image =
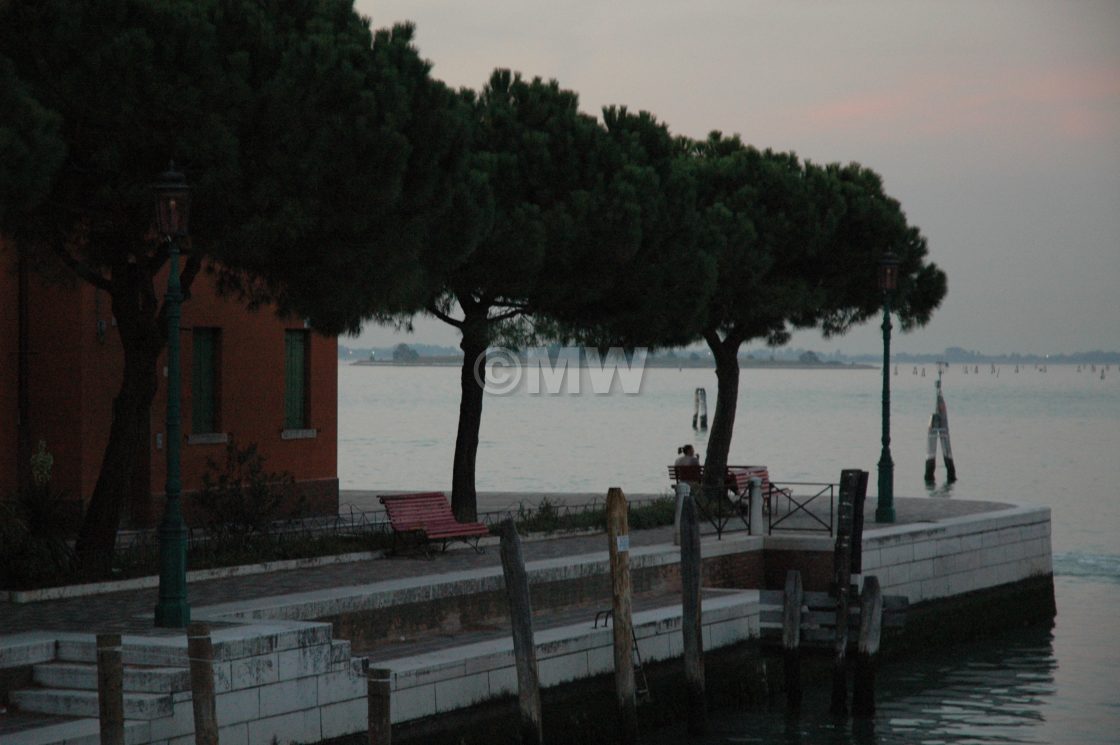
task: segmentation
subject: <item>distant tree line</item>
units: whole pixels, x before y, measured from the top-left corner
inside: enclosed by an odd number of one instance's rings
[[[416,314],[427,314],[459,329],[463,354],[460,413],[453,468],[452,508],[461,520],[476,516],[475,470],[487,348],[548,341],[606,347],[675,347],[703,341],[716,361],[718,393],[707,453],[708,473],[720,474],[729,452],[739,388],[739,351],[750,341],[783,344],[794,329],[813,328],[837,335],[879,313],[876,264],[888,250],[900,258],[899,289],[892,303],[905,329],[926,323],[946,293],[946,275],[927,259],[926,241],[873,171],[858,164],[818,164],[714,132],[701,141],[675,135],[651,114],[612,105],[597,118],[579,111],[577,94],[553,82],[498,69],[476,90],[454,90],[435,79],[413,44],[410,25],[374,31],[347,0],[290,1],[12,0],[0,6],[0,230],[24,260],[47,271],[62,270],[109,293],[124,354],[124,370],[103,465],[77,546],[83,561],[106,567],[158,382],[157,362],[166,342],[165,308],[154,280],[167,260],[167,247],[153,235],[149,185],[172,157],[194,188],[193,219],[183,278],[186,294],[200,271],[215,273],[221,289],[252,307],[267,304],[305,318],[322,334],[355,332],[369,320],[407,325]]]

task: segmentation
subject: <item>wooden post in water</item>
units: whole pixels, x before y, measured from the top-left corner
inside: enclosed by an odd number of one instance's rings
[[[880,644],[883,601],[880,587],[877,577],[869,576],[865,578],[860,601],[860,625],[857,656],[855,660],[853,690],[852,711],[854,716],[862,718],[872,718],[875,714],[875,665]]]
[[[782,642],[787,704],[792,711],[798,711],[802,700],[800,639],[801,609],[803,601],[803,588],[800,572],[796,570],[788,570],[786,579],[783,603],[783,623]]]
[[[632,595],[629,565],[629,540],[627,502],[620,487],[611,487],[608,492],[606,510],[609,545],[609,554],[612,583],[613,633],[616,694],[620,718],[620,733],[619,742],[623,745],[633,745],[637,740],[636,689],[635,673],[633,664]]]
[[[213,649],[209,625],[203,622],[190,622],[187,627],[187,647],[192,695],[196,745],[218,745],[218,738],[213,667]]]
[[[534,644],[530,595],[520,539],[512,518],[507,518],[499,526],[501,559],[511,619],[513,644],[517,674],[521,741],[523,745],[541,745],[543,741],[542,712],[537,663]]]
[[[368,739],[369,745],[391,745],[392,739],[391,712],[391,679],[392,671],[384,668],[371,668],[368,672],[367,697]]]
[[[703,654],[701,589],[702,577],[702,562],[699,525],[694,499],[686,496],[682,510],[681,537],[682,630],[686,687],[688,732],[694,735],[704,734],[707,729],[705,678]]]
[[[103,745],[124,745],[123,661],[121,637],[119,634],[98,634],[96,638],[96,656],[97,672],[100,740]]]
[[[858,492],[861,475],[858,469],[847,469],[842,472],[838,512],[838,521],[834,555],[834,581],[836,597],[835,640],[830,712],[836,717],[847,717],[847,669],[846,652],[848,640],[848,618],[850,590],[854,495]]]

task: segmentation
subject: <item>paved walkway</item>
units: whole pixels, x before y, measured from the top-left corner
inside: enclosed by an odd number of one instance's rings
[[[368,584],[400,578],[442,574],[500,565],[498,548],[492,546],[482,555],[468,549],[448,551],[429,560],[419,556],[396,557],[238,577],[191,582],[187,593],[193,609],[222,603],[347,586]],[[0,602],[0,635],[35,630],[56,630],[92,633],[109,632],[162,635],[183,632],[153,628],[152,617],[159,591],[153,588],[75,598],[20,604]],[[956,499],[896,498],[897,524],[932,522],[945,518],[1006,508],[1007,504]],[[526,562],[607,551],[606,538],[600,534],[527,541],[523,547]],[[667,527],[632,532],[631,545],[642,546],[671,543],[672,529]],[[874,500],[867,503],[865,531],[875,530]],[[508,502],[510,495],[480,496],[480,505]],[[547,495],[575,502],[589,495]],[[340,500],[344,502],[355,492],[345,492]]]

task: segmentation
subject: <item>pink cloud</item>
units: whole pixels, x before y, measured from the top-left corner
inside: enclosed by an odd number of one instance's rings
[[[1062,70],[1037,73],[1026,71],[983,77],[935,75],[912,79],[891,89],[859,92],[814,105],[793,114],[801,127],[818,131],[822,129],[863,130],[889,137],[910,137],[917,135],[932,137],[973,133],[1011,132],[1025,128],[1065,138],[1092,140],[1115,136],[1120,130],[1120,71],[1109,69],[1094,70]]]

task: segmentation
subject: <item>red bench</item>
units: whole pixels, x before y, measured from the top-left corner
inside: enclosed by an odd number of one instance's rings
[[[461,539],[480,553],[479,539],[490,534],[489,526],[477,522],[465,523],[457,521],[452,512],[446,496],[440,492],[424,493],[383,495],[378,498],[384,506],[394,534],[394,548],[398,538],[405,536],[415,536],[427,543],[440,541],[445,552],[449,542]]]

